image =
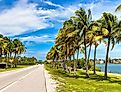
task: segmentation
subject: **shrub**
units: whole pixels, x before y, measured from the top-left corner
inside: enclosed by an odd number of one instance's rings
[[[96,71],[100,71],[102,70],[98,67],[95,67]],[[92,71],[94,71],[94,66],[93,66],[89,69]]]

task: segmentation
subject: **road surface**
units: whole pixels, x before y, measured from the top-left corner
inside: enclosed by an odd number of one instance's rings
[[[46,92],[46,84],[45,80],[44,71],[43,65],[37,65],[35,66],[34,66],[24,69],[13,71],[8,72],[4,73],[0,73],[0,92]]]

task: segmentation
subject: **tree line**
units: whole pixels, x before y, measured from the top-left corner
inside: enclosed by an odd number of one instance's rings
[[[100,19],[94,21],[92,18],[91,10],[90,9],[86,11],[84,8],[80,8],[79,10],[76,10],[75,15],[70,17],[70,19],[65,21],[63,24],[62,28],[59,29],[55,42],[55,44],[50,50],[47,54],[46,59],[49,60],[53,60],[53,62],[58,61],[60,61],[64,66],[66,61],[79,60],[79,53],[81,53],[84,55],[85,67],[86,72],[86,76],[89,77],[88,68],[89,68],[90,56],[92,48],[93,45],[94,47],[94,74],[96,74],[95,65],[96,67],[96,61],[97,49],[100,44],[103,43],[106,45],[105,66],[104,78],[107,79],[107,67],[109,60],[109,54],[111,49],[112,51],[115,45],[120,43],[121,39],[121,20],[118,19],[116,15],[110,13],[104,12],[101,17]],[[116,9],[116,11],[120,10],[121,9],[121,5],[119,5]],[[73,62],[74,67],[74,71],[76,71],[76,64],[77,63]]]
[[[0,62],[6,62],[8,66],[11,65],[9,66],[17,67],[17,64],[36,64],[34,63],[38,60],[34,57],[21,57],[20,55],[26,51],[26,47],[25,46],[19,39],[15,39],[11,40],[11,39],[7,37],[2,35],[1,33],[0,35]]]

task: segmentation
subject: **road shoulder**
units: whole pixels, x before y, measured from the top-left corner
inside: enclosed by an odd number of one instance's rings
[[[50,75],[48,71],[44,69],[45,78],[46,80],[46,84],[47,92],[56,92],[57,85],[57,81],[53,79],[52,80],[52,76],[51,73]]]

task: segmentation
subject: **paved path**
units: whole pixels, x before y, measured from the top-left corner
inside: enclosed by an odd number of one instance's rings
[[[0,73],[1,77],[0,75],[0,92],[46,92],[46,87],[44,74],[44,70],[43,65],[39,65],[35,66],[25,69],[14,71],[4,73]]]

